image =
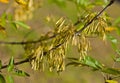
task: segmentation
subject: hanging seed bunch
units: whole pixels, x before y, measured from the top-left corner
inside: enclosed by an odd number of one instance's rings
[[[105,15],[102,16],[97,18],[89,25],[81,32],[80,31],[79,35],[76,35],[76,33],[73,37],[72,41],[72,45],[74,45],[78,47],[78,51],[80,55],[80,59],[84,59],[84,58],[87,54],[90,48],[90,43],[88,39],[86,38],[93,37],[102,37],[103,40],[107,39],[106,38],[106,30],[105,30],[107,26],[108,26],[105,17],[106,19]],[[84,25],[90,22],[96,15],[95,13],[91,13],[93,14],[86,15],[84,21],[83,20],[84,24]]]
[[[38,47],[39,48],[35,49],[35,51],[32,57],[35,58],[30,61],[32,68],[32,69],[37,70],[43,71],[44,69],[44,64],[45,66],[44,61],[44,55],[45,57],[44,53],[45,45],[41,43]]]
[[[80,60],[84,58],[87,54],[88,50],[89,52],[90,47],[90,43],[86,37],[84,37],[86,36],[82,34],[80,35],[76,35],[76,33],[73,37],[72,41],[72,45],[75,45],[78,49],[79,54],[80,56]]]
[[[33,16],[33,12],[41,6],[42,2],[41,0],[15,0],[14,7],[15,8],[14,12],[15,16],[14,14],[15,18],[14,16],[15,20],[24,21],[30,20]]]
[[[105,37],[106,31],[105,29],[108,25],[107,24],[106,17],[107,16],[103,15],[99,17],[94,20],[82,33],[83,34],[86,36],[91,37],[98,37],[98,36],[103,38],[104,41]],[[94,14],[91,14],[87,15],[85,19],[85,23],[86,23],[90,22],[93,17],[95,17],[96,14],[92,13]]]
[[[32,68],[32,69],[36,70],[40,70],[44,71],[44,67],[49,67],[47,68],[51,71],[55,71],[59,72],[65,70],[65,64],[66,50],[69,43],[70,45],[71,41],[73,46],[74,44],[78,49],[79,54],[80,56],[80,60],[86,58],[84,57],[88,55],[87,54],[90,48],[90,43],[88,39],[86,38],[89,37],[93,36],[102,37],[104,40],[105,32],[106,34],[105,27],[107,26],[106,19],[105,21],[104,17],[100,17],[94,20],[90,25],[86,27],[83,31],[76,35],[76,28],[71,22],[66,20],[66,19],[62,17],[55,23],[55,27],[53,32],[51,33],[55,36],[53,38],[48,41],[48,40],[37,43],[31,44],[26,45],[25,48],[26,56],[27,54],[30,59],[30,61]],[[85,17],[85,23],[91,22],[89,21],[96,15],[94,14],[90,14]],[[40,38],[40,40],[48,38],[50,38],[45,35]]]
[[[55,46],[59,44],[66,44],[67,46],[68,43],[72,38],[74,34],[74,31],[75,27],[71,24],[73,23],[66,23],[65,19],[63,17],[59,19],[56,23],[56,27],[54,31],[54,34],[57,34],[56,38],[53,39],[53,42]]]
[[[55,49],[57,50],[51,50],[51,52],[47,55],[47,59],[49,64],[49,70],[52,71],[56,70],[58,72],[65,70],[65,46],[63,45],[57,48]]]
[[[68,24],[64,17],[61,18],[56,22],[55,27],[53,34],[55,35],[55,37],[49,41],[45,41],[35,44],[37,43],[25,45],[25,51],[26,57],[27,55],[30,59],[30,61],[32,68],[32,69],[36,70],[40,70],[44,71],[44,67],[49,67],[50,72],[51,71],[55,71],[59,72],[65,70],[65,55],[67,46],[71,40],[74,34],[74,29],[75,29],[71,23]],[[42,40],[40,39],[45,39],[46,37],[47,36],[43,36],[39,39]]]
[[[72,38],[72,37],[74,34],[74,29],[73,25],[66,23],[65,17],[64,19],[63,17],[59,19],[56,23],[55,27],[54,34],[56,34],[56,36],[52,41],[52,49],[53,49],[48,56],[50,58],[48,58],[50,69],[49,67],[50,71],[54,71],[53,70],[55,67],[58,72],[60,71],[63,71],[65,68],[65,60],[64,62],[65,56],[67,54],[65,54],[67,47],[67,46],[69,42]]]
[[[90,47],[90,43],[87,38],[83,35],[74,35],[73,39],[72,40],[72,45],[73,45],[77,46],[80,57],[80,60],[84,58],[87,54],[88,50],[89,52]]]
[[[47,46],[46,42],[39,42],[41,43],[27,44],[24,46],[25,54],[26,57],[29,58],[30,63],[32,67],[32,69],[37,70],[43,71],[44,69],[45,64],[44,61],[45,58],[43,57],[46,56],[46,50]]]
[[[34,10],[33,4],[33,0],[15,0],[14,7],[15,8],[14,12],[14,16],[15,20],[23,21],[30,20],[32,18],[33,14],[32,13]],[[21,1],[22,1],[22,2],[21,3]]]

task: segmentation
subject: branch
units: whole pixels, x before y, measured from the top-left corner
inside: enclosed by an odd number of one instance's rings
[[[87,29],[87,25],[88,26],[96,19],[110,6],[114,3],[115,0],[111,0],[108,5],[99,12],[92,20],[83,26],[83,28],[78,31],[75,32],[76,36],[77,35],[82,32],[86,27]],[[28,44],[32,43],[36,43],[47,40],[51,39],[57,36],[59,34],[48,37],[50,38],[41,39],[34,41],[20,42],[4,42],[0,41],[0,44],[6,44],[19,45]],[[18,65],[29,62],[29,59],[27,59],[14,63],[14,65]],[[45,54],[53,50],[54,50],[64,44],[65,43],[60,43],[62,44],[59,44],[56,46],[52,48],[47,52],[44,52],[44,54]],[[80,23],[79,19],[75,24],[74,22],[74,26],[76,26]],[[5,65],[0,68],[3,69],[7,68],[8,65]],[[32,59],[34,59],[33,57]]]
[[[58,34],[54,35],[53,35],[48,38],[35,40],[36,41],[30,41],[16,42],[10,42],[4,41],[0,41],[0,44],[5,44],[18,45],[30,44],[35,43],[41,42],[47,40],[51,39],[57,36]],[[87,29],[87,25],[88,27],[96,18],[97,20],[97,16],[98,18],[107,8],[113,4],[115,0],[111,0],[108,5],[104,8],[102,9],[104,10],[102,10],[89,22],[83,26],[83,28],[78,31],[76,31],[76,33],[77,35],[82,32],[86,27]],[[76,26],[80,23],[79,19],[75,24],[74,22],[74,26]]]
[[[51,39],[57,36],[58,35],[53,35],[48,38],[40,39],[33,41],[29,41],[17,42],[10,42],[0,41],[0,44],[5,44],[18,45],[30,44],[35,43],[41,42],[47,40]]]
[[[20,61],[14,63],[14,65],[18,65],[29,62],[30,60],[28,57],[27,59]],[[60,43],[62,44],[59,44],[49,50],[48,52],[44,52],[43,54],[45,55],[51,51],[54,50],[64,44],[65,43]],[[0,68],[0,70],[4,69],[8,67],[8,64],[3,66]],[[31,60],[35,59],[34,56]]]
[[[101,15],[107,8],[113,4],[115,0],[111,0],[107,6],[104,7],[106,8],[103,8],[95,17],[94,16],[92,20],[91,18],[91,21],[84,25],[83,28],[78,31],[76,31],[76,35],[77,35],[83,31],[83,30],[87,28],[87,26],[88,26]],[[76,26],[77,25],[81,22],[78,20],[74,25]]]
[[[29,62],[29,59],[27,59],[14,63],[14,65],[18,65]],[[4,69],[8,67],[8,65],[5,65],[0,68],[3,69]]]

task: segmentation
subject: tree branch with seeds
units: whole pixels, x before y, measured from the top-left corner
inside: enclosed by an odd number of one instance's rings
[[[3,44],[8,45],[6,44],[15,45],[20,45],[33,44],[42,42],[48,40],[52,39],[59,35],[60,34],[56,34],[42,39],[39,39],[34,41],[30,41],[16,42],[8,42],[0,41],[0,44]],[[76,32],[73,34],[78,35],[84,30],[95,20],[102,14],[105,10],[115,2],[115,0],[111,0],[108,4],[108,5],[103,8],[100,12],[87,23],[78,31],[74,31]],[[61,43],[55,46],[46,52],[42,53],[44,54],[48,53],[53,50],[54,50],[64,44],[64,42]],[[14,63],[14,65],[18,65],[29,62],[29,58],[26,59],[21,61],[19,61]],[[76,26],[80,23],[79,19],[75,24],[74,22],[74,26]],[[0,68],[3,69],[7,68],[8,65],[4,65]],[[30,59],[34,59],[36,58],[32,58]]]

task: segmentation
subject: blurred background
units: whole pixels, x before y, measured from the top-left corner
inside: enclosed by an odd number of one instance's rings
[[[34,11],[32,19],[31,19],[26,22],[31,28],[32,29],[28,30],[21,28],[18,30],[11,28],[8,25],[6,31],[7,34],[6,35],[2,35],[1,33],[0,40],[1,41],[22,41],[25,39],[25,35],[29,34],[27,37],[27,39],[31,40],[32,39],[37,39],[42,34],[44,34],[53,29],[53,26],[46,21],[49,19],[49,16],[54,17],[52,16],[59,17],[65,17],[72,20],[74,23],[77,19],[77,11],[75,6],[76,5],[70,2],[67,2],[67,5],[66,5],[62,7],[58,7],[56,4],[48,2],[47,0],[44,0],[38,8],[38,9]],[[59,75],[55,72],[50,72],[46,69],[44,72],[36,71],[32,70],[30,65],[29,63],[25,63],[15,67],[25,71],[30,74],[30,77],[23,77],[13,76],[14,78],[14,82],[17,83],[104,83],[104,79],[102,74],[101,73],[97,71],[95,72],[91,71],[91,69],[87,67],[77,67],[71,66],[67,67],[65,71],[61,72]],[[90,38],[91,46],[92,47],[89,53],[88,54],[90,55],[101,62],[109,67],[109,66],[113,65],[113,59],[110,57],[115,54],[115,53],[111,47],[111,46],[110,42],[104,42],[100,39],[96,38]],[[24,51],[22,46],[16,45],[0,45],[0,58],[3,62],[3,64],[7,64],[11,56],[14,56],[16,61],[19,61],[23,59],[24,57]],[[112,18],[112,20],[116,19],[116,18],[120,17],[120,3],[116,2],[116,3],[109,7],[106,11]],[[8,4],[0,3],[0,16],[6,9],[7,11],[7,13],[13,14],[13,10],[11,6],[12,2],[11,2]],[[68,51],[67,56],[78,56],[76,49],[77,48],[74,48],[70,47]],[[111,32],[111,34],[112,34],[119,39],[120,39],[117,35],[115,31]],[[99,11],[102,9],[98,7],[93,11]],[[4,71],[2,72],[6,72],[6,70],[2,70]],[[5,73],[5,77],[7,74]]]

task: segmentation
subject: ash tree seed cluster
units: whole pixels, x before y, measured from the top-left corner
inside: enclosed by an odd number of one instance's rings
[[[12,41],[14,42],[4,41],[0,41],[0,45],[21,45],[23,48],[24,52],[25,60],[20,61],[16,62],[13,56],[10,59],[8,64],[4,65],[2,65],[2,61],[0,59],[0,70],[7,68],[9,74],[10,82],[13,80],[11,74],[15,74],[19,76],[30,76],[30,75],[22,70],[17,68],[16,65],[19,65],[25,63],[30,63],[32,69],[35,70],[43,71],[48,70],[51,72],[59,72],[57,73],[64,71],[67,66],[71,65],[84,67],[85,66],[92,68],[93,71],[99,71],[103,76],[105,80],[105,83],[119,83],[113,79],[118,78],[120,77],[120,70],[115,67],[115,63],[120,61],[120,50],[118,46],[117,47],[118,42],[119,41],[112,36],[111,36],[109,32],[117,29],[113,27],[112,28],[110,24],[112,24],[109,16],[104,11],[115,2],[115,0],[111,0],[106,3],[102,3],[101,0],[95,0],[95,2],[93,2],[89,0],[61,0],[63,1],[57,0],[49,0],[52,2],[57,4],[58,5],[64,4],[69,1],[75,4],[78,13],[81,14],[81,10],[84,10],[84,15],[81,15],[78,20],[74,23],[68,18],[62,16],[57,19],[56,19],[54,15],[52,20],[48,15],[47,20],[47,21],[52,22],[53,30],[45,34],[40,36],[37,40],[29,40],[18,42]],[[6,13],[5,13],[1,16],[0,17],[0,33],[6,33],[6,27],[5,25],[9,24],[13,26],[17,29],[20,27],[30,29],[30,27],[24,23],[33,18],[34,13],[38,8],[42,6],[42,2],[44,2],[44,0],[14,0],[13,4],[12,8],[14,8],[14,17],[10,16]],[[92,48],[91,43],[89,40],[90,37],[100,38],[104,41],[107,39],[109,39],[113,46],[114,51],[116,52],[117,56],[112,57],[113,61],[114,61],[112,67],[108,67],[97,60],[88,55],[89,50]],[[79,55],[77,57],[79,58],[75,58],[76,56],[75,54],[74,57],[68,57],[67,53],[69,46],[77,47],[77,51]],[[99,12],[92,12],[92,9],[97,5],[104,6],[102,10]],[[0,75],[0,83],[2,80],[2,83],[6,83],[1,70]],[[120,18],[113,23],[113,24],[117,26],[119,28]],[[9,0],[1,0],[0,2],[5,3],[9,3]],[[118,32],[120,32],[120,31],[118,28]]]
[[[105,29],[108,25],[105,18],[107,17],[103,14],[103,15],[99,17],[95,20],[80,33],[78,34],[80,35],[76,35],[76,26],[70,22],[66,19],[62,17],[56,21],[54,30],[52,34],[56,35],[55,36],[55,37],[48,41],[44,41],[39,43],[25,45],[26,56],[28,56],[30,60],[29,60],[31,64],[32,68],[32,69],[37,70],[44,70],[45,67],[49,67],[50,72],[51,71],[56,70],[57,72],[65,70],[65,64],[66,50],[69,44],[72,42],[72,45],[77,46],[79,54],[80,59],[83,59],[85,55],[86,57],[87,55],[87,53],[91,47],[90,44],[89,40],[86,38],[92,37],[90,36],[100,37],[104,40],[107,38],[105,38],[107,31],[106,33]],[[91,19],[97,15],[93,13],[90,14],[85,16],[85,18],[84,22],[87,23],[91,21]],[[40,37],[42,38],[46,38],[46,34],[45,36]]]

